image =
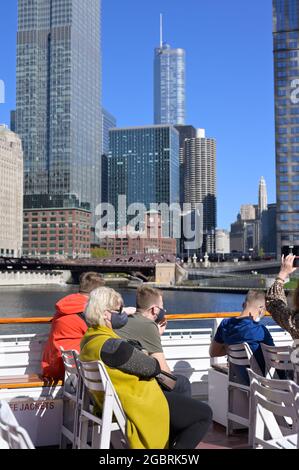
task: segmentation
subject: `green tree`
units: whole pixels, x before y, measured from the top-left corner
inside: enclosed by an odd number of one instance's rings
[[[265,253],[263,248],[260,248],[258,254],[259,257],[264,257]]]
[[[91,257],[94,258],[103,258],[108,257],[110,256],[110,252],[107,250],[103,248],[95,248],[91,249]]]

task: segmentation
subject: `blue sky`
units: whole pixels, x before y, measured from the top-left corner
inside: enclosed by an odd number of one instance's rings
[[[187,123],[206,129],[207,136],[217,138],[217,171],[218,227],[228,228],[235,219],[241,204],[257,203],[258,183],[261,176],[266,178],[269,201],[275,203],[275,157],[272,34],[272,0],[252,0],[248,2],[237,0],[103,0],[103,105],[118,118],[118,126],[145,125],[153,123],[153,51],[159,42],[159,14],[164,13],[164,38],[174,47],[183,47],[187,52]],[[0,122],[9,124],[9,110],[15,107],[15,62],[17,11],[17,0],[0,0],[0,78],[6,82],[6,103],[0,105]]]

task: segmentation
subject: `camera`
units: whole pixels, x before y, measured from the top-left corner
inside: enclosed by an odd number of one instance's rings
[[[299,268],[299,256],[296,256],[294,260],[293,265],[294,267]]]

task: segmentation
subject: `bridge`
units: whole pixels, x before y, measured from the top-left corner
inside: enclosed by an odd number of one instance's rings
[[[260,260],[262,261],[241,261],[237,263],[213,263],[207,268],[202,266],[192,267],[188,267],[187,270],[190,278],[205,276],[214,277],[220,277],[224,275],[228,276],[232,276],[235,274],[242,275],[254,273],[263,274],[278,274],[279,269],[281,262],[272,260],[268,261]]]
[[[0,258],[0,272],[7,271],[71,271],[73,276],[76,277],[82,273],[88,271],[93,271],[103,273],[122,273],[131,275],[146,280],[155,275],[156,263],[176,263],[178,259],[173,255],[157,255],[141,254],[139,255],[133,255],[105,258],[73,259],[64,259],[44,258],[40,259],[34,258]]]

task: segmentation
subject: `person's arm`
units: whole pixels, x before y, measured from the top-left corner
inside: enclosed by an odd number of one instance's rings
[[[227,353],[226,345],[223,343],[219,343],[214,340],[212,340],[209,351],[210,357],[218,357],[225,356]]]
[[[158,361],[152,357],[149,356],[140,351],[124,340],[111,338],[105,342],[102,348],[100,358],[108,367],[115,368],[127,373],[143,378],[150,378],[154,377],[160,373],[161,369]]]
[[[152,353],[151,356],[152,357],[156,359],[159,363],[161,370],[165,371],[166,372],[171,373],[171,371],[168,365],[163,352],[158,352],[160,353]]]
[[[284,283],[291,273],[292,274],[297,269],[293,267],[295,256],[289,254],[286,258],[282,255],[282,263],[280,271],[275,281],[268,291],[266,298],[266,303],[267,311],[269,312],[276,323],[292,335],[296,334],[296,329],[298,335],[298,329],[296,326],[294,312],[288,307],[284,289]]]

